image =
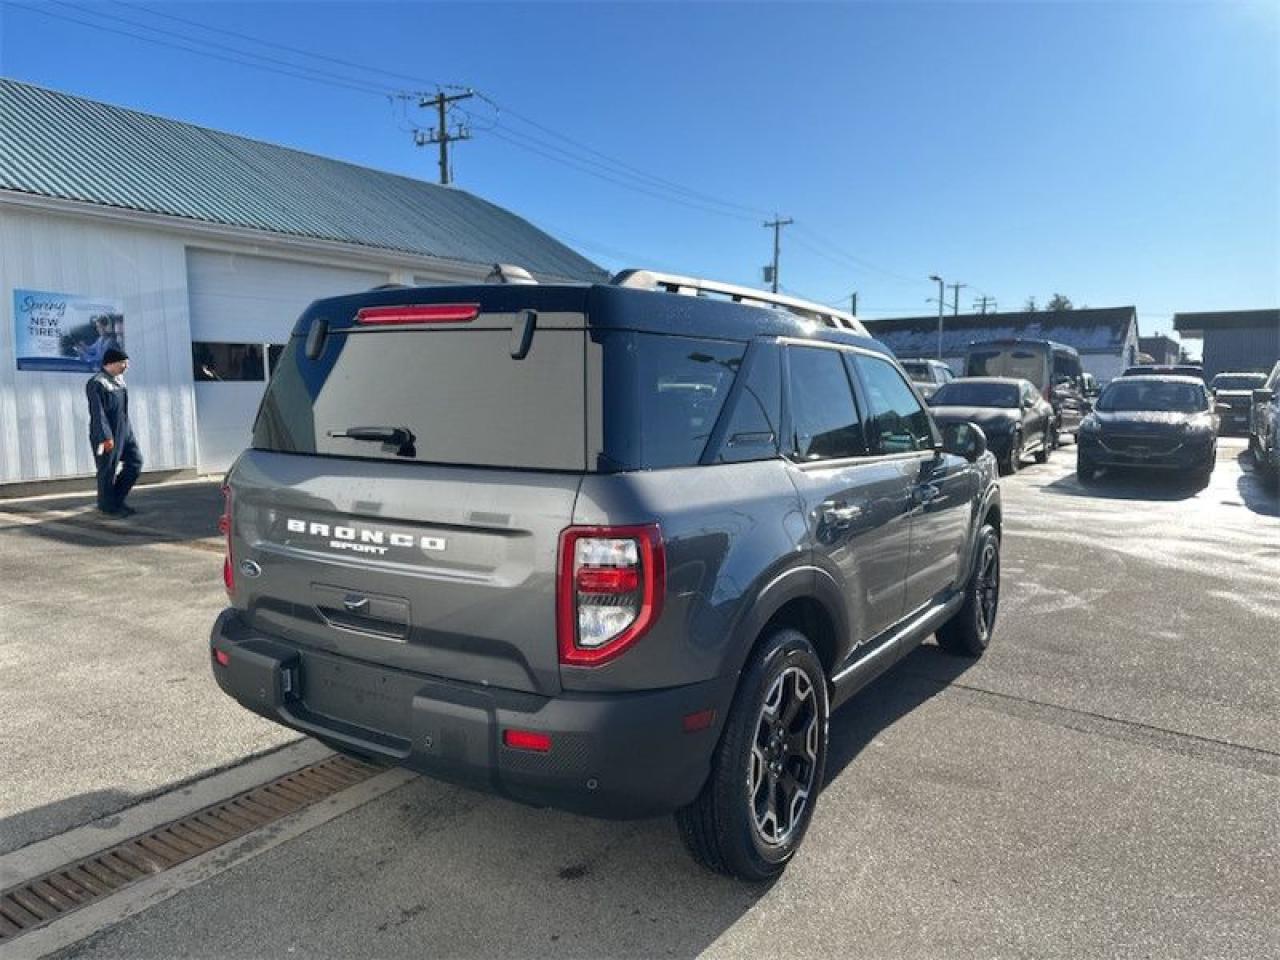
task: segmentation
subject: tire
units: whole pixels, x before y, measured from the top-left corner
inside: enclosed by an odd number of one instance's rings
[[[1084,485],[1092,484],[1096,480],[1097,474],[1097,468],[1088,462],[1077,456],[1077,463],[1076,472],[1079,482]]]
[[[1052,435],[1051,428],[1047,427],[1043,436],[1041,449],[1037,451],[1034,457],[1037,464],[1044,464],[1048,462],[1053,449],[1055,441]]]
[[[976,553],[977,560],[965,590],[965,601],[960,610],[937,630],[936,637],[939,646],[946,652],[959,656],[980,657],[989,645],[998,613],[1000,581],[1000,539],[993,526],[985,523],[979,532]]]
[[[1002,464],[1004,474],[1012,476],[1017,473],[1020,467],[1022,453],[1023,441],[1021,431],[1019,430],[1014,433],[1012,438],[1009,452],[1003,465]]]
[[[1193,484],[1196,490],[1202,490],[1208,487],[1211,481],[1213,470],[1213,466],[1206,469],[1197,470],[1193,475]]]
[[[796,852],[811,821],[825,769],[829,711],[825,673],[809,640],[799,631],[783,627],[768,635],[754,652],[744,671],[706,782],[695,801],[675,813],[681,839],[695,860],[712,870],[757,884],[779,877]],[[780,725],[792,711],[787,735]],[[784,815],[777,801],[790,808]]]

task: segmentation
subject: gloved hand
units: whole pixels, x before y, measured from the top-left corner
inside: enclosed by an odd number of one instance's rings
[[[111,453],[114,449],[114,443],[113,439],[106,439],[102,444],[103,455]]]

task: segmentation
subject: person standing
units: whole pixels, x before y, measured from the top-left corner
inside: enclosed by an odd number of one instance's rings
[[[143,461],[129,421],[127,389],[123,377],[129,365],[128,355],[120,349],[108,348],[103,355],[101,368],[86,384],[90,418],[90,439],[97,470],[97,501],[100,512],[112,516],[129,516],[137,512],[124,502],[140,474]]]

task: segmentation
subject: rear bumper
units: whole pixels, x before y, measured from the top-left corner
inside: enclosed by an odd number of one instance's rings
[[[418,771],[432,777],[503,795],[518,801],[614,820],[665,814],[692,801],[708,777],[710,762],[733,692],[732,683],[720,680],[654,692],[546,696],[425,677],[321,652],[249,630],[234,609],[220,614],[211,634],[211,654],[221,650],[230,660],[225,666],[214,660],[211,668],[221,689],[248,709],[334,746]],[[546,753],[505,747],[501,733],[509,728],[549,735],[552,744]],[[716,710],[711,727],[685,734],[683,717],[709,709]]]

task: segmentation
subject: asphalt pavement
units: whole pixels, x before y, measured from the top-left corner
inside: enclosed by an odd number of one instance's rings
[[[420,778],[240,863],[64,951],[71,957],[455,956],[460,957],[746,956],[1003,957],[1271,957],[1280,955],[1280,592],[1280,507],[1253,475],[1241,441],[1223,439],[1213,480],[1200,492],[1164,478],[1109,473],[1086,489],[1074,479],[1072,446],[1006,480],[1003,595],[997,637],[981,661],[956,660],[927,643],[833,717],[828,780],[803,850],[779,882],[755,889],[705,872],[686,857],[669,819],[613,824],[537,809]],[[0,605],[0,685],[51,686],[29,632],[53,634],[82,658],[56,708],[24,721],[44,695],[22,692],[22,708],[0,707],[0,723],[24,722],[25,761],[0,753],[0,784],[42,762],[40,782],[3,795],[0,836],[35,803],[57,804],[103,786],[131,794],[280,742],[270,725],[223,703],[208,681],[201,633],[220,600],[214,553],[182,543],[139,544],[71,599],[26,572],[20,599]],[[84,611],[110,582],[132,598],[146,631],[138,649],[98,651]],[[0,572],[8,581],[15,542],[66,577],[102,551],[6,524],[0,504]],[[118,686],[126,710],[111,737],[93,737],[75,707]],[[86,735],[115,765],[80,772]],[[185,677],[183,695],[169,697],[160,679]],[[151,712],[129,704],[148,691],[158,698]]]

